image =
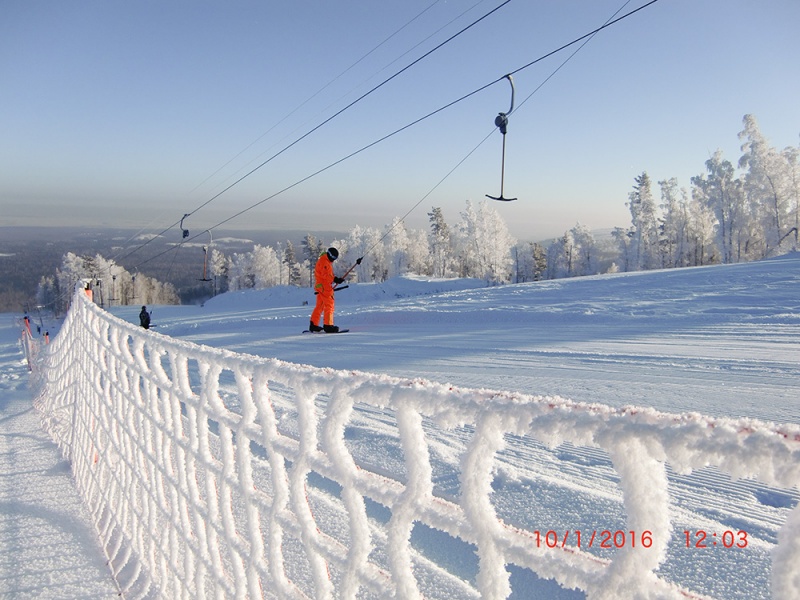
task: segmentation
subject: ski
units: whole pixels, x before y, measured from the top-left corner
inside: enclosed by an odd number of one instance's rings
[[[309,330],[303,330],[302,333],[305,334],[309,333],[320,334],[326,334],[333,333],[331,334],[340,333],[345,333],[351,331],[348,329],[341,329],[335,332],[315,331],[313,332]]]

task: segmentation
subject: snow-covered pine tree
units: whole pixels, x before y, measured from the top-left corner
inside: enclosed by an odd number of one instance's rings
[[[362,263],[355,268],[353,273],[357,276],[350,281],[367,282],[375,282],[384,281],[388,275],[388,269],[385,248],[381,241],[382,236],[379,229],[368,227],[363,227],[356,225],[349,233],[346,244],[347,248],[345,262],[351,266],[358,258],[363,257]]]
[[[432,207],[432,211],[428,214],[430,225],[430,231],[428,236],[430,251],[432,272],[433,276],[442,278],[450,276],[452,272],[452,247],[451,236],[449,227],[444,218],[441,207]]]
[[[303,255],[306,259],[303,264],[306,265],[308,276],[308,283],[309,287],[313,287],[313,274],[316,263],[319,257],[324,250],[323,243],[310,234],[307,234],[302,241],[301,244],[303,251]]]
[[[222,293],[228,290],[228,274],[230,266],[230,261],[223,253],[215,248],[212,248],[209,263],[209,272],[211,277],[215,279],[215,286],[218,293]]]
[[[670,179],[657,182],[661,189],[661,209],[662,213],[660,229],[660,241],[662,258],[665,267],[672,268],[689,266],[688,254],[689,246],[687,237],[689,229],[688,193],[685,189],[679,188],[678,181],[675,177]]]
[[[721,252],[721,260],[726,264],[742,260],[746,245],[747,220],[751,218],[744,201],[742,182],[736,178],[733,165],[722,157],[722,152],[718,149],[706,163],[707,175],[693,177],[691,181],[694,187],[692,195],[694,200],[700,202],[714,214],[717,224],[715,241]]]
[[[791,228],[792,194],[792,169],[787,157],[792,155],[778,152],[775,148],[771,147],[761,132],[754,116],[748,114],[743,117],[744,128],[739,134],[740,139],[744,140],[742,147],[743,154],[739,161],[740,168],[747,169],[744,184],[748,199],[758,207],[759,217],[763,228],[765,248],[764,255],[768,255],[775,250]]]
[[[635,178],[636,185],[631,193],[630,191],[628,205],[631,213],[632,235],[630,248],[632,261],[631,270],[644,270],[657,268],[661,266],[658,239],[658,223],[656,207],[651,188],[651,181],[647,173],[643,173]]]
[[[719,263],[719,253],[715,243],[716,220],[712,211],[701,202],[693,201],[689,204],[690,226],[687,237],[689,242],[689,254],[691,258],[690,265],[695,266]]]
[[[472,202],[468,199],[466,209],[461,215],[462,219],[458,226],[457,247],[460,276],[486,279],[493,283],[503,283],[509,281],[512,269],[511,249],[516,243],[498,212],[484,200],[479,203],[477,211],[473,206]]]
[[[282,266],[281,261],[275,249],[269,246],[263,246],[256,244],[252,252],[251,266],[253,278],[253,286],[257,289],[261,289],[280,285],[282,280]]]
[[[425,230],[412,229],[407,231],[409,242],[407,252],[409,272],[421,275],[428,276],[432,275],[432,262],[428,236]]]
[[[386,252],[389,259],[389,264],[388,277],[393,277],[405,274],[409,269],[409,261],[408,257],[409,247],[409,236],[405,224],[399,217],[395,217],[390,225],[387,226],[384,241],[386,245]]]
[[[300,265],[297,263],[294,246],[290,240],[287,240],[286,247],[283,252],[282,262],[287,272],[286,284],[293,286],[300,286],[301,274]]]
[[[581,276],[596,274],[598,269],[598,251],[597,244],[593,235],[589,229],[584,225],[577,223],[570,232],[575,246],[572,275]]]

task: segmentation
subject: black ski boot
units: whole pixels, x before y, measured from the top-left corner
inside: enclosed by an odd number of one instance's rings
[[[339,331],[339,327],[334,325],[324,325],[323,329],[325,333],[338,333]]]
[[[310,322],[309,329],[310,332],[318,332],[323,331],[323,328],[319,326],[312,322]]]

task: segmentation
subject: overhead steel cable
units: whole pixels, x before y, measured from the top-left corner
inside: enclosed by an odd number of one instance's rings
[[[197,207],[191,211],[185,214],[183,218],[190,216],[203,208],[237,185],[242,181],[291,148],[315,132],[394,79],[467,31],[499,10],[511,2],[511,0],[506,0],[451,36],[366,92],[286,146]],[[132,255],[150,243],[152,238],[119,259],[121,260]],[[159,237],[177,225],[181,221],[177,221],[155,236]]]
[[[394,79],[470,29],[508,4],[512,0],[505,1],[448,38],[357,98],[280,150],[212,197],[187,214],[190,216],[207,205],[245,179],[288,150],[327,124]]]
[[[585,39],[593,36],[603,30],[658,2],[660,0],[650,0],[649,2],[615,19],[609,21],[592,31],[554,50],[549,53],[538,58],[508,73],[513,75],[528,68],[573,45]]]
[[[329,81],[326,83],[304,101],[298,105],[266,131],[202,181],[188,193],[193,193],[258,142],[271,132],[279,125],[287,120],[303,107],[351,70],[358,65],[384,45],[438,4],[442,0],[435,0],[433,3],[426,7],[403,25],[392,33]]]
[[[645,4],[615,19],[610,20],[603,25],[540,57],[506,74],[415,120],[397,129],[285,187],[208,228],[186,241],[191,241],[210,231],[219,227],[318,175],[402,132],[437,114],[506,79],[508,74],[516,74],[582,41],[587,40],[603,30],[658,2],[660,0],[651,0]],[[489,138],[488,134],[472,151],[449,172],[447,176],[434,187],[438,187],[460,164]],[[169,252],[170,248],[140,263],[137,267],[147,263]],[[544,82],[548,80],[576,54],[572,53]],[[534,94],[530,94],[525,100],[526,101]],[[542,83],[534,92],[541,88]]]
[[[561,48],[562,49],[573,45],[579,41],[584,42],[555,69],[527,96],[517,105],[517,109],[522,106],[534,95],[553,77],[599,32],[603,29],[657,2],[659,0],[652,0],[646,4],[628,13],[616,20],[611,20],[631,2],[631,0],[628,0],[608,19],[604,25]],[[542,59],[537,60],[516,70],[508,75],[512,75],[527,68]]]
[[[379,73],[384,71],[417,48],[443,30],[458,20],[479,5],[487,0],[478,0],[477,2],[463,11],[458,15],[416,44],[382,68],[377,72]],[[377,73],[369,77],[364,81],[347,92],[336,100],[330,103],[324,110],[326,110],[337,104],[349,95],[356,89],[377,76]],[[255,158],[251,160],[244,166],[237,170],[237,173],[244,171],[247,166],[256,162],[261,156],[265,155],[269,151],[265,150]],[[292,134],[299,130],[308,123],[311,119],[302,125],[304,126],[299,126],[291,132]],[[271,148],[279,144],[276,141],[270,148]],[[283,139],[287,138],[291,134],[287,134]],[[295,110],[289,114],[294,114]]]

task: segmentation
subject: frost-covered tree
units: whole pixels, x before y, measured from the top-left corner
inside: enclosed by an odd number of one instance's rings
[[[382,237],[380,231],[374,228],[366,228],[356,225],[349,233],[346,243],[347,248],[344,259],[351,265],[359,258],[363,258],[361,264],[356,266],[353,272],[355,281],[361,282],[384,281],[388,275],[388,268],[383,245],[380,241]]]
[[[547,253],[547,279],[554,279],[570,277],[572,273],[575,250],[575,245],[570,231],[566,231],[563,235],[548,246]]]
[[[57,312],[62,308],[59,301],[60,291],[56,282],[55,276],[42,276],[37,288],[36,299],[37,305],[43,306]]]
[[[789,217],[787,225],[790,229],[784,236],[784,239],[794,233],[793,247],[794,251],[800,249],[800,148],[788,147],[782,152],[786,161],[788,173],[789,209]]]
[[[660,242],[663,265],[670,268],[689,266],[689,247],[688,236],[690,225],[688,192],[680,187],[676,178],[670,179],[657,182],[661,189],[661,207],[662,214],[660,230]]]
[[[426,231],[413,229],[408,231],[408,242],[407,255],[409,272],[427,276],[432,275],[432,262],[428,236]]]
[[[546,255],[546,250],[542,244],[536,243],[532,243],[533,266],[532,281],[538,281],[544,278],[546,271],[547,262]]]
[[[94,256],[80,256],[69,252],[62,257],[62,264],[57,270],[54,278],[43,278],[37,295],[50,298],[56,293],[53,307],[56,312],[65,311],[77,283],[88,284],[93,291],[93,299],[96,303],[106,306],[135,303],[150,304],[179,304],[179,299],[173,284],[164,283],[140,274],[134,277],[122,267],[98,254]]]
[[[252,260],[253,256],[251,252],[244,252],[242,253],[234,253],[230,259],[228,279],[229,289],[233,291],[253,288],[255,284],[255,278],[252,266]]]
[[[219,294],[228,290],[228,274],[230,266],[230,261],[224,254],[215,248],[212,248],[210,255],[209,266],[209,272],[211,277],[215,279],[215,286]]]
[[[713,211],[700,202],[692,201],[689,207],[690,221],[690,229],[688,233],[690,264],[696,266],[718,263],[718,253],[715,242],[716,223]]]
[[[461,214],[462,219],[458,227],[458,247],[460,275],[467,277],[483,278],[493,283],[501,283],[509,281],[512,273],[512,262],[511,249],[516,243],[499,213],[485,201],[480,202],[476,211],[471,201],[467,201],[466,210]]]
[[[321,240],[317,240],[312,234],[307,234],[302,241],[301,244],[303,251],[303,255],[305,259],[303,263],[306,267],[308,275],[308,286],[313,288],[313,274],[316,263],[319,257],[325,250],[324,245]]]
[[[741,181],[735,177],[734,167],[730,162],[722,158],[722,153],[718,150],[706,163],[707,175],[693,177],[691,180],[693,185],[693,199],[700,202],[714,214],[716,221],[716,242],[721,252],[721,260],[725,263],[737,262],[741,260],[745,251],[743,234],[747,229],[749,214],[744,199]]]
[[[634,270],[633,266],[634,262],[632,254],[632,240],[634,232],[632,228],[625,229],[620,227],[615,227],[612,231],[611,235],[617,246],[618,254],[621,262],[621,266],[617,266],[617,269],[626,272]]]
[[[287,241],[286,247],[283,251],[282,263],[286,270],[287,274],[286,283],[293,286],[299,286],[301,278],[301,266],[297,263],[294,246],[291,241]]]
[[[408,255],[410,242],[408,232],[403,221],[396,216],[392,222],[386,229],[385,236],[386,251],[389,260],[388,269],[388,277],[393,277],[405,274],[409,269],[409,259]]]
[[[655,201],[652,194],[651,181],[647,173],[643,173],[635,179],[636,184],[632,192],[630,192],[628,206],[631,213],[631,238],[630,242],[631,264],[631,270],[643,270],[661,267],[658,239],[658,221]]]
[[[579,223],[574,227],[552,243],[547,250],[547,278],[558,278],[588,275],[598,273],[598,250],[596,242],[590,230],[585,226]]]
[[[546,250],[541,244],[532,242],[520,242],[513,248],[514,264],[514,275],[513,282],[520,283],[531,281],[538,281],[546,277],[547,263]]]
[[[765,244],[765,255],[774,251],[791,228],[792,177],[790,165],[787,161],[787,156],[769,145],[759,128],[755,116],[747,114],[743,119],[744,128],[739,134],[740,139],[744,140],[742,147],[743,154],[739,161],[740,168],[747,170],[744,183],[749,200],[757,210],[763,228]]]
[[[452,272],[452,244],[450,231],[449,227],[444,218],[441,208],[434,206],[428,215],[430,224],[430,231],[428,236],[430,251],[432,273],[434,277],[444,278],[449,276]]]
[[[570,232],[575,246],[573,264],[573,270],[571,275],[582,276],[596,274],[598,270],[598,248],[594,237],[590,230],[579,222]]]
[[[253,277],[253,284],[256,289],[261,289],[282,284],[282,265],[278,254],[274,248],[267,246],[263,246],[256,244],[252,252],[251,266]]]
[[[251,252],[235,253],[230,259],[228,267],[228,284],[231,291],[246,289],[260,289],[280,285],[282,280],[282,262],[274,248],[256,244]]]

